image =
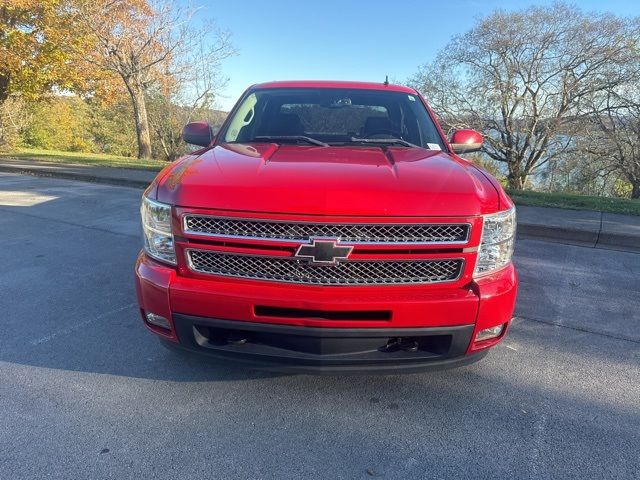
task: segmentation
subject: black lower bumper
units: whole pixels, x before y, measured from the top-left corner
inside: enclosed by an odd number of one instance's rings
[[[465,355],[473,332],[473,325],[419,328],[320,328],[222,320],[178,314],[174,314],[173,319],[181,347],[189,350],[248,364],[261,369],[307,373],[375,373],[416,372],[433,369],[451,368],[472,363],[485,356],[486,350],[470,355]]]

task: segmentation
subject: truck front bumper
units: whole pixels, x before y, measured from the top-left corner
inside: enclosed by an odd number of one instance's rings
[[[473,325],[462,326],[401,329],[316,328],[219,320],[178,314],[173,314],[173,322],[179,338],[181,348],[251,365],[263,369],[304,373],[381,373],[402,371],[415,372],[430,369],[453,367],[471,363],[483,357],[487,349],[465,356],[473,331]]]
[[[372,372],[376,373],[409,372],[458,366],[475,362],[504,337],[514,309],[518,278],[512,266],[458,288],[382,287],[315,287],[277,284],[261,281],[219,279],[203,280],[180,275],[176,269],[157,263],[141,253],[136,264],[136,286],[141,311],[146,326],[168,343],[176,347],[278,371],[326,373]],[[478,331],[499,325],[504,326],[499,337],[477,342],[473,341]],[[162,328],[145,320],[148,312],[167,319],[168,328]],[[380,312],[388,312],[388,317],[381,316]],[[268,305],[267,314],[261,313]],[[290,314],[302,311],[300,316]]]

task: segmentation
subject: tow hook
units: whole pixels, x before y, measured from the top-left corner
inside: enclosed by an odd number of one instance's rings
[[[412,352],[416,352],[418,349],[418,343],[417,341],[410,338],[409,339],[405,338],[401,338],[400,341],[400,347],[403,351]]]
[[[239,346],[237,345],[242,345],[246,343],[247,342],[247,338],[242,336],[235,333],[230,333],[227,337],[226,339],[229,344]]]
[[[416,352],[418,349],[418,341],[410,337],[408,338],[398,337],[390,339],[386,345],[380,349],[380,351],[387,352],[392,352],[400,350],[408,352]]]

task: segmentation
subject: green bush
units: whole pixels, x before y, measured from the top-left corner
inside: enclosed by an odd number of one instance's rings
[[[107,153],[124,156],[134,155],[136,151],[135,129],[131,120],[131,115],[126,102],[104,105],[96,101],[86,100],[73,96],[54,96],[29,106],[30,121],[22,131],[20,143],[23,147],[76,152]]]

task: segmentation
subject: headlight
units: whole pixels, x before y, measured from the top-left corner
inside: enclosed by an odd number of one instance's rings
[[[509,210],[489,215],[483,216],[483,227],[481,243],[479,248],[476,266],[474,272],[474,276],[478,276],[490,273],[499,269],[509,264],[512,256],[515,238],[516,224],[515,206]]]
[[[144,249],[147,254],[155,259],[175,265],[176,261],[173,236],[171,226],[171,206],[142,197],[141,214],[144,243]]]

